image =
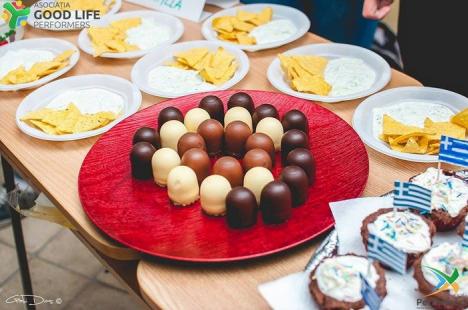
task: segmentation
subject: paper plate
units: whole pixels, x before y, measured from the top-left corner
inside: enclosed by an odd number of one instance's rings
[[[139,109],[142,99],[140,91],[132,83],[125,79],[111,75],[92,74],[88,75],[79,75],[58,80],[48,84],[36,90],[24,98],[16,112],[16,124],[24,133],[33,137],[44,140],[57,141],[65,141],[82,139],[98,135],[107,131],[123,119],[134,113]],[[104,127],[94,130],[81,133],[61,135],[50,135],[40,130],[31,127],[20,120],[22,116],[31,111],[44,107],[56,97],[65,91],[86,89],[89,88],[102,88],[112,92],[123,97],[124,105],[123,111],[119,118]]]
[[[301,92],[299,92],[291,88],[287,80],[281,67],[278,57],[271,63],[268,69],[267,74],[268,79],[273,86],[280,91],[293,96],[304,99],[325,102],[337,102],[356,99],[370,95],[380,90],[387,85],[391,77],[391,69],[387,62],[382,57],[367,49],[352,45],[332,43],[324,43],[322,44],[312,44],[292,49],[284,53],[286,55],[312,55],[323,56],[329,59],[344,57],[357,58],[363,60],[376,74],[376,78],[371,87],[366,90],[343,96],[323,96]]]

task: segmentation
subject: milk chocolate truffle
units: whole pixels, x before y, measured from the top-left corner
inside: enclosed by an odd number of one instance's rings
[[[212,119],[215,119],[222,123],[223,123],[224,119],[224,108],[223,103],[219,97],[213,95],[209,95],[202,98],[202,99],[199,104],[199,108],[201,108],[207,111]]]
[[[220,216],[226,214],[226,198],[227,194],[231,191],[231,186],[229,182],[225,177],[218,175],[211,175],[205,179],[201,185],[200,190],[200,200],[202,209],[206,214],[214,216]]]
[[[230,191],[226,197],[226,212],[228,225],[233,228],[242,228],[251,226],[255,224],[257,220],[257,216],[258,206],[254,194],[248,189],[244,187],[239,186],[234,188]]]
[[[199,196],[199,187],[196,175],[194,171],[190,168],[186,166],[177,166],[170,171],[167,180],[168,195],[171,202],[175,205],[185,206],[190,204],[198,200]]]
[[[196,173],[197,177],[198,183],[201,183],[206,177],[210,175],[211,169],[211,164],[210,159],[207,153],[203,150],[199,148],[193,148],[186,151],[182,157],[181,164],[189,167]]]
[[[152,172],[151,161],[152,157],[156,150],[153,145],[147,142],[139,142],[132,146],[130,155],[132,175],[138,179],[148,179],[152,177]]]
[[[160,130],[161,142],[162,147],[168,147],[173,149],[177,152],[177,147],[180,137],[187,133],[187,129],[182,122],[175,120],[170,120],[163,125]]]
[[[247,152],[253,149],[258,148],[265,150],[270,156],[272,161],[272,164],[274,167],[275,163],[275,149],[273,141],[269,136],[263,133],[255,133],[250,136],[249,137],[246,142],[245,147],[246,152]]]
[[[224,141],[225,147],[224,147],[226,155],[233,156],[237,158],[242,158],[245,152],[245,145],[246,141],[252,132],[248,126],[244,122],[238,121],[234,121],[227,126],[225,130],[225,139]]]
[[[259,205],[260,199],[261,193],[265,185],[274,180],[274,178],[270,170],[263,167],[255,167],[246,172],[244,177],[244,181],[243,185],[254,193],[256,200]]]
[[[309,185],[313,185],[315,178],[316,168],[315,161],[311,153],[308,149],[302,148],[298,148],[293,150],[287,155],[286,160],[286,166],[296,165],[303,169],[308,176]]]
[[[231,96],[228,101],[227,105],[228,109],[230,109],[234,107],[242,107],[248,110],[250,114],[254,113],[254,104],[252,98],[247,93],[243,92],[238,92]]]
[[[290,190],[287,184],[281,181],[272,181],[266,185],[263,189],[261,193],[260,205],[260,209],[262,213],[263,219],[265,223],[277,224],[285,222],[286,220],[290,218],[292,209],[292,195]]]
[[[304,148],[309,149],[309,140],[307,135],[303,131],[296,129],[291,129],[286,132],[283,136],[281,140],[281,154],[282,164],[284,165],[287,156],[291,150],[298,148]]]
[[[210,116],[208,112],[203,109],[199,108],[193,108],[186,113],[184,120],[184,124],[189,132],[197,132],[198,126],[205,120],[210,119]]]
[[[225,156],[218,159],[215,163],[213,167],[213,174],[221,175],[225,177],[230,183],[232,187],[241,186],[243,182],[244,175],[242,167],[238,160],[233,157]]]
[[[264,104],[257,106],[254,113],[252,116],[253,124],[255,128],[258,123],[258,122],[264,118],[268,117],[272,117],[278,119],[279,119],[279,114],[277,110],[273,105],[269,104]]]
[[[227,111],[224,117],[224,123],[225,129],[231,122],[236,121],[241,121],[248,125],[251,130],[253,131],[252,120],[252,118],[249,112],[249,111],[242,107],[233,107]]]
[[[256,127],[256,132],[259,133],[263,133],[267,135],[273,140],[275,148],[276,151],[280,150],[281,146],[281,139],[284,133],[283,128],[280,121],[278,119],[271,117],[267,117],[261,120],[260,120]]]
[[[210,119],[202,122],[199,126],[197,131],[204,139],[209,156],[214,156],[218,155],[222,153],[224,137],[224,129],[220,122],[214,119]]]
[[[151,144],[157,149],[161,147],[161,143],[159,134],[156,129],[147,127],[142,127],[137,130],[134,135],[132,144],[135,144],[139,142],[147,142]]]
[[[174,107],[167,107],[163,109],[159,112],[158,119],[158,130],[160,130],[163,125],[167,122],[171,120],[176,120],[182,122],[184,121],[184,117],[180,110]]]
[[[180,137],[179,142],[178,140],[177,150],[180,156],[183,156],[185,152],[192,148],[198,148],[206,151],[206,146],[205,141],[201,135],[197,133],[189,132],[186,133]]]
[[[288,185],[292,195],[293,206],[298,206],[302,204],[307,200],[309,183],[307,175],[303,169],[297,166],[287,166],[282,169],[281,174],[279,179]]]
[[[289,111],[285,114],[284,115],[282,119],[282,124],[285,132],[286,131],[293,129],[297,129],[302,131],[307,134],[309,133],[309,126],[307,117],[300,111],[295,109]]]
[[[154,153],[152,157],[152,161],[151,161],[154,180],[159,186],[165,187],[167,183],[167,177],[169,173],[173,168],[178,166],[181,164],[181,160],[177,152],[170,148],[161,148]]]
[[[250,169],[254,167],[262,167],[266,168],[269,170],[273,169],[272,168],[272,163],[270,155],[264,150],[262,149],[257,148],[251,150],[246,153],[244,157],[242,162],[243,164],[244,171],[248,171]]]

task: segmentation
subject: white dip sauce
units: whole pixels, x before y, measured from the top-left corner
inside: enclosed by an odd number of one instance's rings
[[[88,88],[86,89],[65,91],[53,99],[46,107],[48,108],[60,110],[66,109],[71,102],[79,109],[82,114],[93,114],[105,111],[112,112],[116,114],[120,114],[124,107],[124,99],[118,94],[102,88]]]
[[[191,92],[207,91],[215,88],[215,86],[204,81],[197,71],[193,70],[188,70],[167,66],[158,66],[151,70],[148,75],[148,83],[150,87],[159,92],[171,93],[176,95]]]
[[[329,96],[342,96],[351,94],[366,90],[370,88],[376,79],[376,74],[373,69],[368,66],[365,62],[360,59],[344,57],[330,60],[327,65],[324,73],[324,77],[327,83],[329,83],[332,87]]]
[[[40,62],[52,61],[56,56],[51,52],[46,50],[30,49],[20,49],[18,50],[11,50],[7,51],[4,55],[0,57],[0,78],[5,77],[9,72],[18,68],[24,66],[26,71],[31,69],[34,64]]]
[[[254,28],[249,34],[251,36],[255,38],[257,44],[265,44],[284,40],[295,34],[297,30],[296,26],[289,20],[285,19],[279,19],[277,20],[273,20],[263,25]]]
[[[136,45],[139,49],[144,50],[153,48],[160,44],[169,40],[171,36],[172,32],[170,27],[158,23],[154,20],[150,18],[142,18],[139,26],[131,28],[126,31],[127,38],[126,39],[126,43],[133,45]]]

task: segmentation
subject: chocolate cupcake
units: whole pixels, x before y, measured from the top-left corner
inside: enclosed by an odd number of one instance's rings
[[[465,218],[465,221],[463,221],[458,225],[457,230],[456,229],[458,235],[462,237],[463,237],[465,229],[466,223],[464,222],[468,222],[468,214]]]

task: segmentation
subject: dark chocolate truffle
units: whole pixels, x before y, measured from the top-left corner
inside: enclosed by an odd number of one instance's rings
[[[184,153],[181,160],[181,165],[190,167],[195,173],[199,184],[208,176],[210,175],[211,169],[211,164],[210,159],[207,153],[203,150],[199,148],[191,148]]]
[[[281,154],[282,164],[284,165],[287,156],[291,150],[298,148],[304,148],[309,149],[309,140],[307,135],[303,131],[296,129],[291,129],[286,132],[282,137],[281,142]]]
[[[254,127],[256,127],[257,123],[262,119],[267,117],[271,117],[279,119],[279,114],[277,110],[273,105],[269,104],[263,104],[258,106],[252,116],[253,124]]]
[[[180,138],[178,142],[177,149],[179,156],[183,156],[185,152],[192,148],[198,148],[203,150],[206,151],[206,147],[204,139],[200,134],[191,132],[188,132],[183,135]]]
[[[307,175],[303,169],[297,166],[285,166],[282,171],[279,179],[288,185],[291,191],[293,203],[293,206],[297,206],[303,204],[307,200],[309,183]]]
[[[226,127],[224,140],[225,146],[225,154],[231,156],[238,158],[242,158],[245,153],[245,145],[246,141],[252,132],[248,125],[241,121],[233,121]]]
[[[257,166],[266,168],[270,170],[272,169],[272,163],[270,155],[264,150],[259,148],[258,148],[250,150],[246,153],[242,161],[244,170],[246,172],[250,169]]]
[[[300,111],[295,109],[293,109],[284,114],[282,120],[282,124],[285,132],[292,129],[297,129],[302,131],[307,134],[309,133],[309,126],[307,117]]]
[[[158,130],[160,130],[161,126],[168,121],[172,120],[176,120],[182,122],[183,124],[184,120],[184,117],[180,110],[174,107],[166,107],[159,112],[158,119]]]
[[[161,142],[159,134],[156,129],[147,127],[142,127],[137,130],[134,135],[132,144],[135,144],[139,142],[147,142],[151,144],[158,150],[161,146]]]
[[[297,148],[288,153],[286,160],[286,166],[294,165],[298,166],[303,169],[308,176],[309,181],[309,185],[313,185],[315,178],[316,168],[315,161],[311,153],[308,149],[302,148]]]
[[[275,147],[272,139],[267,135],[263,133],[255,133],[250,136],[249,137],[246,142],[245,147],[246,152],[247,152],[253,149],[258,148],[265,150],[270,156],[272,161],[272,164],[274,167],[275,163]]]
[[[267,223],[276,224],[284,222],[291,217],[292,203],[292,195],[290,190],[287,184],[281,181],[272,181],[266,185],[263,189],[261,193],[260,204],[260,210],[261,210],[264,222]]]
[[[238,160],[233,157],[225,156],[218,159],[215,163],[213,167],[213,174],[224,176],[230,183],[232,187],[241,186],[243,183],[244,172],[242,167]]]
[[[217,120],[221,123],[223,124],[224,118],[224,108],[223,103],[219,97],[212,95],[208,95],[201,99],[200,103],[199,104],[199,108],[201,108],[207,111],[212,119],[216,119]]]
[[[140,179],[148,179],[153,177],[152,170],[152,166],[151,162],[153,154],[156,152],[156,148],[151,144],[147,142],[138,142],[134,144],[131,150],[130,157],[132,174],[135,178]]]
[[[228,109],[238,106],[247,109],[252,115],[254,112],[254,104],[252,98],[247,93],[243,92],[238,92],[231,96],[228,101],[227,106]]]
[[[257,219],[257,210],[258,208],[255,196],[250,190],[244,187],[239,186],[234,188],[230,191],[226,197],[226,212],[228,225],[233,228],[242,228],[251,226],[255,224]]]
[[[199,134],[204,138],[208,154],[211,156],[215,156],[222,153],[224,136],[224,129],[220,122],[214,119],[210,119],[202,122],[199,126],[197,130],[198,134]]]

